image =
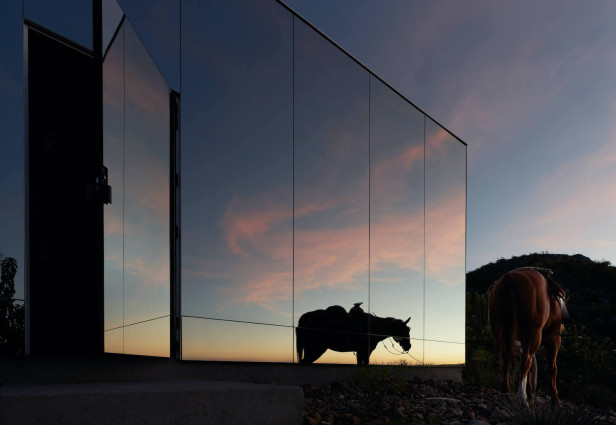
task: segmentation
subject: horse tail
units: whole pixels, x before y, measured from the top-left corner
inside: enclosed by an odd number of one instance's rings
[[[515,278],[509,274],[505,274],[500,281],[499,295],[503,301],[499,306],[499,310],[498,315],[500,320],[502,333],[500,342],[502,359],[505,363],[505,366],[509,365],[513,358],[515,342],[518,338],[517,297],[515,291]]]
[[[303,331],[300,327],[300,326],[299,322],[298,325],[295,330],[296,336],[296,347],[298,362],[301,362],[303,359],[304,335]]]

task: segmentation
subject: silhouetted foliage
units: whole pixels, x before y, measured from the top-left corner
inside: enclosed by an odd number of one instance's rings
[[[557,381],[560,395],[565,399],[593,404],[600,407],[616,405],[616,268],[607,261],[595,262],[582,255],[536,253],[507,259],[500,259],[467,273],[466,362],[464,378],[469,384],[477,381],[477,385],[498,388],[499,381],[493,375],[498,376],[499,367],[487,318],[487,289],[505,273],[516,268],[529,266],[548,268],[554,270],[554,278],[565,290],[570,298],[566,304],[576,325],[567,325],[562,335],[562,342],[558,357],[558,370]],[[550,386],[545,349],[541,348],[537,353],[538,369],[538,394],[546,393]]]
[[[6,257],[1,260],[0,267],[1,272],[0,279],[0,355],[4,356],[13,355],[24,355],[24,349],[25,313],[23,305],[16,304],[13,298],[15,294],[14,282],[14,278],[17,272],[17,262],[14,258]]]

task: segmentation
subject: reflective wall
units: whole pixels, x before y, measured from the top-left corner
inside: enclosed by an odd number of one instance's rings
[[[355,304],[366,313],[408,321],[407,333],[394,341],[390,333],[369,320],[342,327],[339,316],[328,319],[328,333],[339,341],[352,341],[372,351],[370,363],[450,364],[464,362],[464,316],[466,213],[466,146],[287,8],[273,0],[210,1],[184,0],[180,3],[162,1],[103,0],[104,102],[104,160],[112,189],[112,204],[105,207],[105,350],[111,352],[168,356],[170,327],[170,203],[169,89],[181,91],[181,266],[182,358],[210,360],[298,362],[296,328],[312,329],[299,319],[307,313],[340,305],[345,316]],[[12,1],[2,16],[2,56],[4,73],[0,85],[5,101],[2,117],[6,136],[1,148],[0,253],[24,262],[24,146],[22,103],[22,1]],[[24,17],[92,49],[91,6],[35,0],[23,0]],[[329,363],[356,363],[355,354],[328,349],[315,361]],[[23,296],[24,273],[18,269],[16,297]]]
[[[466,194],[466,146],[301,19],[276,2],[212,2],[184,1],[182,21],[182,354],[184,359],[296,362],[301,360],[296,351],[296,327],[311,333],[316,325],[301,315],[318,310],[331,315],[323,339],[333,339],[341,350],[348,340],[373,350],[370,363],[451,364],[464,362],[465,225]],[[370,321],[341,326],[354,304],[380,318],[410,319],[406,333],[395,342],[391,332]],[[356,363],[355,353],[327,350],[315,361],[326,363]],[[408,353],[402,354],[408,341],[412,344]]]
[[[120,18],[119,26],[110,40],[103,64],[104,164],[109,168],[109,183],[112,188],[112,204],[104,206],[105,228],[105,351],[118,353],[163,356],[169,356],[170,290],[170,207],[169,200],[170,146],[169,87],[128,20]],[[117,14],[109,13],[111,22],[117,21]]]

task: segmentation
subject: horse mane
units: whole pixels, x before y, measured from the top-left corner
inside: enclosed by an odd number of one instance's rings
[[[389,321],[390,322],[399,321],[403,322],[403,320],[397,318],[391,317],[382,317],[378,316],[374,313],[370,313],[370,316],[377,319]]]

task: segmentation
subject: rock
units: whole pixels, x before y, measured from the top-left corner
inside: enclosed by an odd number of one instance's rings
[[[448,425],[497,425],[506,421],[506,407],[516,395],[504,394],[492,389],[485,389],[449,382],[417,379],[404,383],[403,392],[395,395],[384,395],[381,403],[376,404],[376,410],[372,412],[366,410],[367,406],[375,406],[375,400],[367,400],[367,395],[350,381],[349,383],[334,383],[324,386],[304,385],[304,425],[321,424],[337,425],[386,424],[390,421],[394,423],[411,423],[418,425],[437,422]],[[602,420],[597,420],[598,425],[616,425],[616,414],[613,409],[595,409],[590,406],[579,406],[564,399],[562,410],[566,413],[583,414],[590,417],[606,417]],[[550,408],[550,397],[537,396],[535,402],[539,408]]]
[[[322,419],[320,414],[317,412],[312,413],[314,414],[309,415],[317,421],[317,423],[321,423]]]
[[[304,416],[303,421],[303,425],[316,425],[320,422],[318,422],[313,418],[308,416]]]

